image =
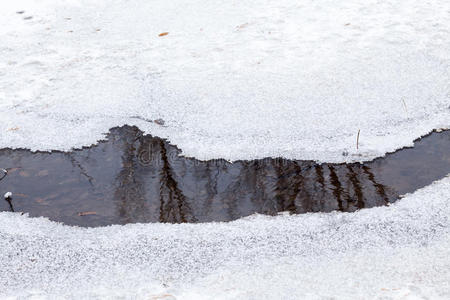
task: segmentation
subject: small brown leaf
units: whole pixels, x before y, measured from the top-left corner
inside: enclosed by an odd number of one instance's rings
[[[160,37],[165,36],[169,34],[169,32],[162,32],[164,33],[160,33],[159,36]]]
[[[97,213],[93,211],[92,211],[88,211],[84,212],[79,212],[78,215],[79,216],[96,215]]]
[[[31,175],[26,171],[20,171],[19,174],[21,177],[28,177]]]
[[[9,168],[7,169],[8,173],[12,173],[17,171],[21,169],[19,168]]]
[[[151,296],[150,300],[171,300],[176,299],[173,295],[169,294],[162,294],[158,295],[155,295]]]
[[[238,30],[246,28],[249,24],[250,23],[245,23],[243,24],[242,24],[238,26],[236,26],[237,31]]]
[[[14,196],[17,197],[28,197],[28,195],[20,193],[15,193]]]
[[[35,199],[36,202],[42,205],[46,205],[50,204],[44,199],[39,197]]]
[[[14,128],[10,128],[6,131],[15,131],[19,130],[19,127],[12,127]]]
[[[47,176],[49,175],[49,171],[47,170],[40,170],[42,171],[38,172],[37,176],[43,177],[41,176]]]
[[[155,123],[162,126],[166,123],[165,122],[163,119],[157,119],[153,121],[155,122]]]

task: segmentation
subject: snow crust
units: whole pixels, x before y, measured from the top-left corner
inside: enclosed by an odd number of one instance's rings
[[[449,299],[450,292],[450,177],[448,176],[387,207],[374,208],[351,213],[323,213],[270,217],[258,215],[228,223],[186,224],[138,224],[97,228],[82,228],[65,226],[42,218],[31,218],[15,213],[0,212],[0,297],[23,298],[93,299],[100,298],[117,299],[328,299],[332,298],[381,299]]]
[[[0,2],[0,147],[27,148],[34,150],[68,150],[95,143],[109,128],[125,124],[136,125],[149,134],[167,138],[182,149],[186,155],[200,159],[223,158],[231,160],[260,158],[269,156],[335,162],[369,160],[405,146],[411,146],[413,140],[437,128],[450,128],[450,2],[446,0],[425,1],[331,0],[228,1],[182,0],[111,0],[99,1],[77,0],[21,0]],[[357,131],[361,129],[359,150],[355,149]],[[165,126],[149,121],[162,118]],[[159,37],[163,31],[170,34]]]

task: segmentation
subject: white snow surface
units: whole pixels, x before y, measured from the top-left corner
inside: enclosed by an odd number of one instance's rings
[[[185,155],[201,159],[224,158],[230,160],[260,158],[269,156],[333,162],[369,160],[405,146],[434,129],[450,127],[450,2],[446,0],[423,1],[419,0],[300,0],[241,0],[237,1],[205,0],[91,0],[17,0],[0,2],[0,147],[27,148],[34,150],[70,150],[95,143],[112,127],[125,124],[136,125],[147,133],[166,138],[181,148]],[[145,121],[162,118],[165,126]],[[356,148],[356,136],[360,129],[359,151]]]
[[[270,217],[258,215],[227,223],[185,224],[140,224],[94,228],[69,227],[41,218],[32,218],[16,213],[0,212],[0,297],[9,299],[86,299],[106,298],[112,299],[350,299],[450,299],[450,176],[415,192],[390,206],[361,210],[354,213],[323,213]]]

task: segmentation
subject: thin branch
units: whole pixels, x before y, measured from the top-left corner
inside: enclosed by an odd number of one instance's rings
[[[358,131],[357,137],[357,141],[356,145],[357,151],[359,148],[359,142],[360,132],[360,128]]]
[[[407,118],[409,118],[408,115],[408,111],[406,103],[404,99],[402,97],[401,101],[402,100],[406,113]]]
[[[8,173],[9,172],[5,169],[0,169],[1,172],[2,170],[3,175],[0,177],[0,181],[6,177]]]

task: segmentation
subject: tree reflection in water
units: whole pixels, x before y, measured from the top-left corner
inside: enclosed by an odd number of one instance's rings
[[[42,215],[71,224],[91,226],[140,222],[169,222],[174,223],[191,222],[226,221],[257,213],[273,215],[285,211],[294,213],[342,211],[351,212],[363,208],[384,205],[394,201],[403,193],[410,192],[446,175],[450,170],[450,155],[447,150],[450,143],[449,132],[434,134],[417,142],[415,148],[402,150],[383,158],[364,164],[319,164],[309,161],[296,161],[277,158],[246,161],[228,162],[224,160],[200,161],[180,156],[180,151],[163,139],[143,135],[136,127],[126,126],[112,129],[107,140],[95,146],[67,153],[34,153],[24,150],[0,149],[0,165],[16,169],[0,184],[0,188],[22,195],[13,198],[15,211],[25,211],[35,216]],[[76,214],[81,211],[90,211],[96,214],[81,217]],[[11,210],[7,202],[1,204],[0,210]],[[422,169],[423,177],[410,170]]]

